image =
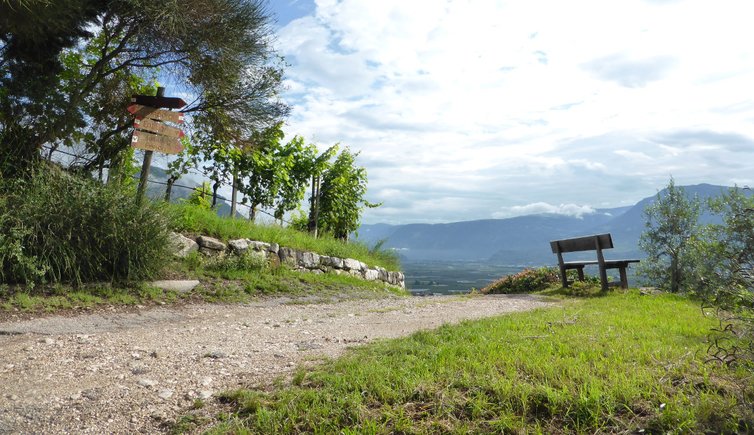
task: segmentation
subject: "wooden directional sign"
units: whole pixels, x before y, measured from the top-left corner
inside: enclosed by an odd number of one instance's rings
[[[143,149],[150,151],[156,151],[168,154],[178,154],[183,150],[183,146],[178,138],[165,136],[151,133],[145,131],[135,130],[132,137],[132,147]]]
[[[177,123],[184,123],[184,117],[182,113],[178,112],[173,112],[165,110],[161,110],[156,108],[137,104],[133,104],[128,106],[127,110],[138,118],[142,119],[146,118]]]
[[[141,95],[135,95],[131,97],[131,102],[136,104],[153,107],[160,108],[179,109],[186,106],[186,102],[180,98],[174,97],[151,96]]]
[[[138,129],[147,131],[170,137],[176,138],[180,138],[184,136],[184,132],[179,129],[168,125],[161,122],[150,119],[135,119],[133,126]]]

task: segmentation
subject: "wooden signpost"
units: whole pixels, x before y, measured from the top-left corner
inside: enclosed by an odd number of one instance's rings
[[[137,119],[145,119],[145,118],[176,123],[184,123],[184,117],[182,113],[178,112],[173,112],[165,110],[161,110],[154,107],[145,106],[136,104],[133,104],[128,106],[127,110],[131,113],[135,115]]]
[[[132,141],[132,146],[138,148],[150,151],[156,151],[168,154],[178,154],[184,149],[179,139],[174,137],[165,136],[144,131],[137,131],[139,130],[133,132]]]
[[[174,97],[165,97],[158,94],[157,96],[135,95],[132,97],[131,102],[138,105],[160,108],[179,109],[186,106],[186,102],[180,98]]]
[[[137,119],[134,122],[133,126],[137,129],[151,132],[174,138],[180,138],[184,136],[183,131],[179,129],[151,119]],[[175,112],[167,112],[171,114]]]
[[[137,196],[137,201],[141,201],[144,195],[153,152],[157,151],[168,154],[177,154],[184,149],[179,139],[185,135],[180,129],[163,123],[166,122],[183,123],[183,113],[167,111],[160,108],[179,109],[186,105],[186,101],[175,97],[164,97],[165,87],[158,87],[156,96],[137,95],[133,96],[127,110],[136,117],[134,124],[135,129],[132,136],[132,146],[145,150]]]

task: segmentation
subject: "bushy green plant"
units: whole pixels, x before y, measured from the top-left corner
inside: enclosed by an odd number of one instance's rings
[[[710,349],[713,359],[729,364],[740,361],[754,363],[754,198],[738,188],[732,188],[720,196],[709,201],[708,206],[711,212],[720,215],[722,222],[718,224],[710,224],[703,226],[691,244],[690,255],[694,268],[688,279],[689,289],[704,301],[705,306],[717,308],[717,316],[721,323],[712,333]],[[741,347],[741,338],[745,339],[746,345]]]
[[[161,268],[167,258],[168,222],[160,204],[147,202],[137,204],[132,191],[116,185],[104,185],[98,182],[66,173],[51,167],[43,167],[29,180],[10,183],[5,180],[0,187],[6,205],[0,214],[0,278],[4,282],[33,283],[42,281],[80,283],[94,281],[139,279],[151,276]]]
[[[487,294],[529,293],[546,289],[552,285],[560,282],[559,273],[557,269],[548,267],[543,267],[536,269],[527,269],[515,274],[505,276],[487,286],[481,290],[482,293]]]
[[[203,210],[211,210],[211,203],[212,191],[209,182],[204,181],[201,186],[192,191],[188,198],[186,199],[186,203],[190,204],[199,208]]]
[[[690,253],[694,237],[698,235],[698,227],[697,223],[700,215],[701,203],[697,197],[689,199],[682,187],[676,187],[672,177],[667,187],[663,192],[658,193],[654,203],[644,210],[645,224],[645,230],[641,235],[639,242],[639,248],[647,254],[647,258],[640,263],[639,272],[651,282],[662,288],[672,292],[687,291],[689,277],[692,273],[694,266]]]
[[[240,255],[230,255],[221,257],[211,258],[204,261],[206,262],[205,269],[212,271],[220,271],[224,272],[231,271],[237,271],[260,270],[267,266],[268,262],[264,254],[258,252],[248,251]]]

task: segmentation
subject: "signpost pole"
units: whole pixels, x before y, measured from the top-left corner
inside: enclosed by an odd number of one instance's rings
[[[145,194],[146,186],[150,169],[153,152],[152,150],[145,150],[144,155],[140,179],[137,192],[137,202],[141,202]],[[157,92],[157,97],[163,97],[165,92],[165,87],[158,87]]]

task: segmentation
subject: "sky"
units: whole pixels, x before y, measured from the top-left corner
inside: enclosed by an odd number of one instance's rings
[[[748,1],[670,0],[573,1],[543,0],[511,1],[481,0],[270,0],[269,7],[275,18],[276,47],[287,63],[284,99],[293,109],[284,129],[289,137],[298,134],[323,149],[338,142],[360,152],[358,163],[368,170],[370,200],[384,205],[364,212],[362,223],[433,223],[508,217],[543,212],[582,216],[597,209],[625,206],[657,193],[673,176],[677,184],[754,185],[754,28],[750,20],[754,7]]]

